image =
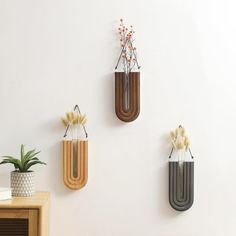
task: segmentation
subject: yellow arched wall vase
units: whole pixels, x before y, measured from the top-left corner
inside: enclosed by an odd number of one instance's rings
[[[63,143],[63,172],[64,182],[67,187],[73,190],[77,190],[80,189],[86,185],[88,178],[88,141],[86,140],[74,140],[76,141],[68,140],[64,140]]]

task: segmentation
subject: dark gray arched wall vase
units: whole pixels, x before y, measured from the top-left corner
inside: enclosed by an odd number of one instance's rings
[[[117,117],[121,120],[125,122],[129,122],[133,121],[139,116],[140,110],[140,72],[130,72],[126,74],[127,73],[121,72],[115,72],[115,110]]]
[[[183,211],[188,210],[192,206],[194,199],[194,162],[192,161],[184,161],[181,166],[178,161],[171,161],[171,157],[170,155],[169,168],[169,200],[170,204],[175,210],[179,211]]]

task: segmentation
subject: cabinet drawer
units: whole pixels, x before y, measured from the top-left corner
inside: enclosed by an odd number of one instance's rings
[[[39,236],[38,231],[39,218],[39,214],[38,209],[0,209],[0,235],[3,236]]]

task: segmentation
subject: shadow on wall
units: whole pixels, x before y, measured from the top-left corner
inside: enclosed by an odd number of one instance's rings
[[[115,110],[115,77],[114,73],[110,73],[108,74],[101,79],[104,80],[104,86],[103,91],[106,91],[106,93],[103,93],[104,108],[105,112],[102,114],[106,114],[105,118],[105,122],[108,126],[112,126],[112,127],[125,124],[125,123],[119,120],[116,115]]]
[[[53,132],[57,137],[61,137],[61,140],[53,143],[52,145],[48,147],[47,152],[47,156],[48,156],[47,160],[48,166],[48,179],[47,177],[48,184],[50,191],[56,193],[56,195],[65,196],[69,194],[71,194],[71,192],[77,192],[67,188],[64,184],[63,177],[63,142],[62,144],[63,138],[63,132],[62,125],[60,119],[55,120],[55,119],[46,124],[49,128],[50,126],[50,132]]]
[[[157,184],[157,191],[156,195],[157,203],[157,212],[158,212],[164,217],[170,219],[171,217],[175,217],[179,215],[181,213],[179,212],[174,210],[169,203],[169,178],[168,171],[169,173],[168,165],[170,150],[171,150],[170,141],[168,138],[168,134],[161,136],[160,141],[161,141],[159,147],[164,147],[161,152],[161,157],[158,158],[161,164],[157,170],[157,176],[156,174]]]
[[[63,178],[63,159],[62,154],[63,156],[62,147],[62,142],[57,142],[52,145],[54,146],[49,147],[49,151],[48,153],[50,158],[49,158],[48,162],[51,169],[54,173],[48,173],[50,174],[49,183],[50,189],[57,193],[57,194],[62,195],[66,194],[66,188],[64,187]]]

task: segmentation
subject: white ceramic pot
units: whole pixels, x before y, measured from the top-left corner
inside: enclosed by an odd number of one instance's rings
[[[11,173],[11,180],[12,196],[19,197],[28,197],[33,195],[35,191],[35,186],[34,173],[33,171],[25,172],[20,172],[14,171],[12,172]]]

